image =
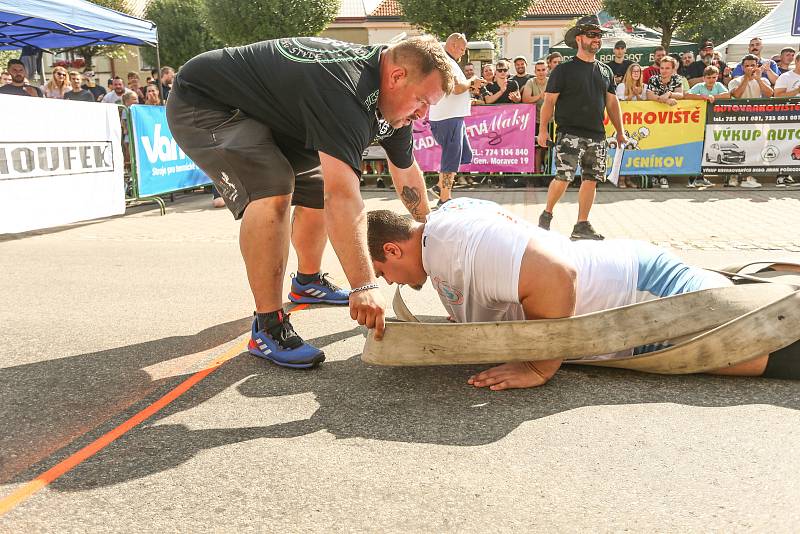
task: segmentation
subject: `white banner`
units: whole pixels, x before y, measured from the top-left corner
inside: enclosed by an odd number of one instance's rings
[[[0,233],[14,233],[125,213],[121,132],[118,108],[114,105],[5,95],[0,95],[0,115],[2,122],[0,129]]]

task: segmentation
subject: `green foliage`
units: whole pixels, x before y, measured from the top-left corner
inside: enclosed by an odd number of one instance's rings
[[[0,72],[5,71],[9,60],[19,58],[21,51],[19,50],[4,50],[0,52]]]
[[[658,29],[662,32],[662,46],[668,49],[673,35],[678,28],[697,20],[708,21],[716,16],[717,5],[707,0],[604,0],[604,8],[611,15],[623,21],[633,24],[640,24]]]
[[[331,23],[339,12],[340,0],[205,0],[212,33],[229,46],[237,46],[263,40],[285,37],[317,35]]]
[[[426,32],[434,35],[443,41],[449,34],[457,32],[464,33],[469,40],[492,39],[496,28],[505,24],[512,24],[523,16],[531,4],[530,0],[463,0],[454,2],[450,0],[398,0],[403,10],[405,20]]]
[[[69,49],[84,58],[86,68],[94,68],[93,62],[93,58],[99,55],[103,55],[114,58],[121,58],[125,56],[125,52],[122,45],[116,45],[112,46],[86,46]],[[126,13],[130,13],[125,0],[88,0],[95,4],[121,12]]]
[[[202,52],[222,47],[222,43],[211,34],[209,30],[207,14],[202,0],[156,0],[148,6],[145,17],[157,24],[159,41],[159,47],[161,63],[177,68],[189,59]],[[150,47],[141,47],[140,52],[149,64],[155,66],[157,62],[155,49]]]
[[[706,39],[710,39],[716,44],[722,43],[739,34],[767,15],[771,9],[754,0],[724,0],[713,5],[713,16],[704,16],[688,22],[680,27],[677,32],[678,38],[692,42],[701,42]]]

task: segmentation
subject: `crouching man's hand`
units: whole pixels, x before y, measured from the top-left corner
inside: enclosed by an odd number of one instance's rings
[[[489,387],[489,389],[497,391],[506,389],[535,387],[543,385],[553,376],[560,366],[562,359],[524,362],[513,362],[494,367],[470,377],[467,382],[476,387]]]
[[[385,326],[385,319],[384,317],[386,305],[382,294],[379,289],[371,289],[352,293],[349,298],[350,314],[352,319],[365,326],[370,329],[375,329],[375,339],[379,340],[383,337],[383,333]]]

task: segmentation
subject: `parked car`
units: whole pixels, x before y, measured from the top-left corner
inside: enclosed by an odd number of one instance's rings
[[[798,145],[793,148],[791,154],[791,159],[796,160],[800,159],[800,145]]]
[[[715,161],[718,164],[731,164],[744,163],[746,154],[744,150],[734,143],[714,143],[710,145],[705,157],[707,162]]]

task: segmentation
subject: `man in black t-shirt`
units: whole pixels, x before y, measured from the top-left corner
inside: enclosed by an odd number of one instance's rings
[[[77,71],[69,71],[69,79],[72,89],[64,94],[64,99],[67,100],[91,102],[95,101],[93,94],[89,91],[81,87],[81,83],[82,75]]]
[[[27,72],[23,62],[18,59],[12,59],[8,61],[7,69],[11,77],[11,82],[0,87],[0,94],[23,96],[42,97],[43,95],[40,89],[25,83]]]
[[[485,86],[487,93],[484,97],[485,104],[500,104],[519,103],[521,100],[521,88],[515,80],[509,78],[510,65],[506,60],[501,60],[496,63],[495,78],[494,82],[490,83]]]
[[[85,69],[82,76],[85,82],[81,87],[91,92],[96,102],[100,102],[107,93],[106,89],[96,84],[96,75],[94,71],[90,69]]]
[[[413,156],[411,124],[453,89],[453,74],[445,51],[433,37],[414,37],[389,46],[352,44],[329,39],[300,37],[279,39],[203,53],[187,62],[175,78],[167,104],[167,117],[171,132],[183,151],[209,176],[236,219],[241,218],[240,245],[256,307],[248,351],[288,368],[311,368],[325,359],[322,351],[306,343],[294,332],[282,308],[282,293],[290,236],[298,257],[298,273],[292,282],[289,298],[292,302],[349,304],[351,317],[382,336],[385,307],[367,251],[364,205],[358,188],[363,151],[376,139],[386,151],[395,187],[413,218],[424,222],[429,212],[423,175]],[[347,293],[319,274],[327,232],[353,290]],[[290,204],[297,205],[290,224]]]
[[[549,230],[555,205],[561,197],[574,177],[578,165],[582,166],[578,219],[571,235],[571,239],[604,239],[592,227],[588,220],[589,213],[595,197],[597,181],[605,181],[607,147],[605,139],[604,116],[605,109],[616,131],[616,141],[621,147],[627,142],[622,126],[621,111],[615,92],[613,73],[608,66],[596,60],[596,55],[602,45],[602,30],[596,15],[580,18],[575,26],[565,33],[565,43],[578,51],[572,60],[563,63],[551,73],[546,89],[537,143],[542,147],[547,147],[551,142],[547,128],[554,111],[557,128],[554,156],[556,163],[556,175],[549,185],[546,207],[539,219],[539,227]]]
[[[611,68],[614,75],[614,80],[615,84],[621,83],[629,66],[634,63],[630,60],[625,59],[625,55],[627,48],[627,46],[624,40],[619,40],[615,45],[613,51],[614,56],[611,61],[606,64]]]
[[[682,75],[686,78],[691,86],[693,86],[704,81],[703,79],[705,68],[712,65],[714,53],[714,47],[713,42],[708,40],[703,42],[697,56],[697,60],[684,67]]]
[[[516,82],[520,91],[524,87],[528,80],[534,76],[527,73],[527,60],[524,55],[519,55],[514,58],[513,63],[515,71],[515,75],[511,79]]]

